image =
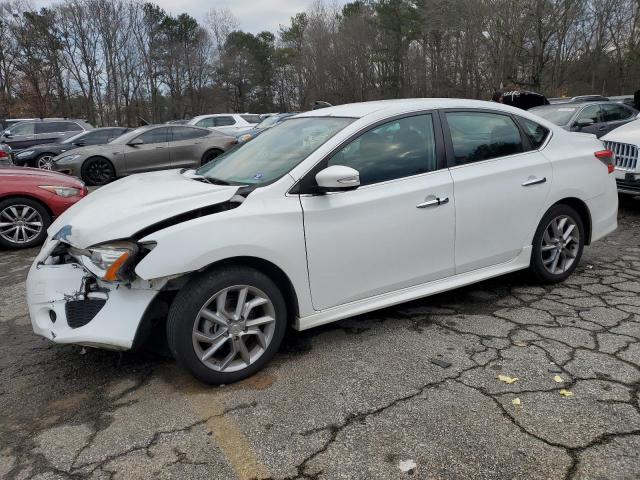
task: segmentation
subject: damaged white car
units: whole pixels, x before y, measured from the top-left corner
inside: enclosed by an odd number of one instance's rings
[[[173,170],[130,176],[96,191],[62,215],[49,229],[49,238],[31,268],[26,286],[33,331],[56,342],[126,350],[141,344],[153,328],[166,328],[169,346],[178,361],[205,383],[230,383],[261,369],[277,352],[288,324],[301,330],[529,267],[541,282],[561,282],[577,268],[584,246],[616,229],[617,198],[611,154],[596,137],[574,135],[524,111],[499,104],[465,100],[427,99],[374,102],[339,106],[303,113],[195,171]]]

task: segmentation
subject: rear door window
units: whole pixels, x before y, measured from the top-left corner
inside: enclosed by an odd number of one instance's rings
[[[36,134],[63,133],[70,130],[66,130],[67,126],[67,122],[42,122],[36,124]]]
[[[214,126],[218,127],[221,126],[227,126],[234,125],[236,122],[234,118],[230,116],[224,116],[220,117],[214,117]]]
[[[633,116],[633,112],[629,109],[619,104],[612,103],[610,104],[605,104],[601,105],[603,121],[606,122],[616,121],[620,121],[628,119]]]
[[[591,105],[584,108],[579,114],[576,120],[578,122],[586,120],[590,120],[594,123],[598,123],[602,122],[601,110],[599,105]]]
[[[451,139],[456,166],[510,155],[524,152],[525,150],[520,131],[515,123],[508,115],[486,112],[447,112],[446,117]]]
[[[171,141],[178,141],[189,140],[197,138],[203,137],[212,133],[211,131],[203,130],[198,128],[182,127],[170,127],[171,137]]]
[[[167,130],[166,126],[161,128],[157,128],[146,132],[140,135],[138,138],[141,138],[145,144],[150,144],[163,143],[167,142]]]
[[[205,118],[201,120],[196,123],[196,126],[204,128],[210,128],[215,126],[214,118],[212,117],[208,117],[210,118]]]

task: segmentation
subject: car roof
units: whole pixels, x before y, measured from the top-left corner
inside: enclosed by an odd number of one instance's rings
[[[384,100],[347,104],[317,109],[297,114],[294,118],[317,117],[325,117],[330,116],[339,117],[362,118],[382,113],[386,116],[390,114],[424,110],[451,108],[458,108],[489,109],[509,112],[525,116],[526,111],[500,103],[479,100],[448,98],[418,98],[416,99],[406,99]]]

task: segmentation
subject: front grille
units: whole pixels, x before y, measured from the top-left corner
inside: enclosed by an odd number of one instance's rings
[[[635,171],[638,160],[638,147],[634,145],[609,141],[605,141],[605,147],[615,153],[615,167],[620,170]]]
[[[65,308],[68,325],[72,328],[79,328],[89,323],[98,313],[103,307],[106,302],[104,299],[88,299],[84,300],[75,300],[67,302]]]

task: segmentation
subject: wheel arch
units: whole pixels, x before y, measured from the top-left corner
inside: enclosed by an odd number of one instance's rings
[[[585,232],[585,245],[591,245],[592,229],[592,220],[590,211],[586,203],[580,199],[575,197],[568,197],[560,200],[553,204],[550,208],[556,205],[566,205],[574,209],[580,216],[584,226]]]
[[[209,271],[218,268],[232,266],[241,266],[253,268],[267,275],[280,289],[285,299],[288,315],[288,321],[291,322],[299,315],[299,308],[298,295],[292,282],[288,275],[279,267],[270,261],[258,257],[248,256],[236,256],[217,261],[202,268],[199,272]]]

